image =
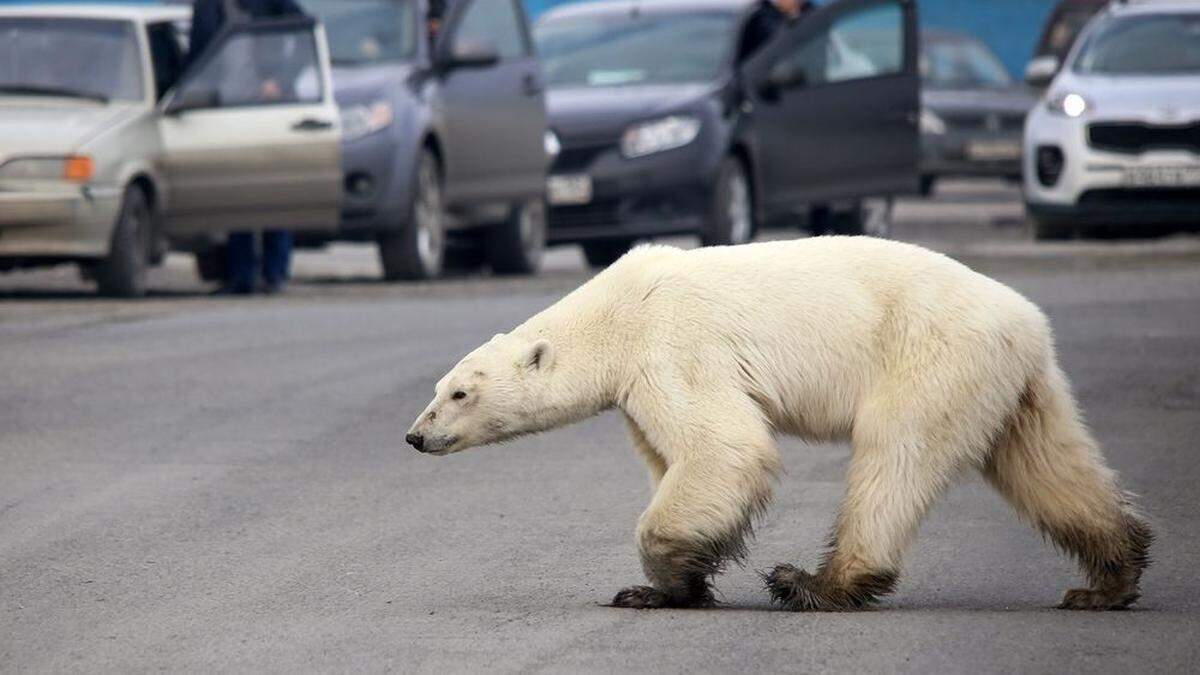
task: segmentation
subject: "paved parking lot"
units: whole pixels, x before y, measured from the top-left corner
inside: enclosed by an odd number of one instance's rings
[[[1161,537],[1136,610],[1101,615],[1050,610],[1077,572],[974,478],[952,492],[923,527],[896,593],[875,612],[791,615],[771,610],[754,571],[787,560],[812,566],[834,515],[847,456],[845,446],[783,443],[787,472],[745,567],[718,579],[720,610],[637,612],[601,607],[615,591],[641,578],[631,533],[650,490],[618,416],[606,415],[569,429],[442,459],[416,455],[400,438],[443,371],[469,349],[557,299],[587,276],[576,250],[554,251],[546,274],[533,280],[469,277],[422,285],[382,285],[371,249],[352,245],[298,257],[296,284],[284,298],[209,298],[182,257],[156,273],[157,294],[141,302],[97,301],[69,268],[0,277],[0,646],[0,672],[171,670],[505,672],[893,671],[898,672],[1177,672],[1193,670],[1200,655],[1200,590],[1193,564],[1200,558],[1200,458],[1200,242],[1195,237],[1039,246],[1026,241],[1014,190],[1002,185],[950,184],[934,202],[905,201],[898,206],[896,236],[945,250],[1013,285],[1045,308],[1056,327],[1062,361],[1098,438],[1130,489],[1139,493]]]

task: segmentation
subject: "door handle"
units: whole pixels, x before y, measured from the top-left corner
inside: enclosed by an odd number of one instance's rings
[[[522,86],[524,94],[528,96],[535,96],[543,92],[543,86],[539,78],[533,74],[527,74],[523,77]]]
[[[303,132],[326,130],[333,128],[333,122],[326,120],[311,118],[307,118],[292,125],[292,130]]]

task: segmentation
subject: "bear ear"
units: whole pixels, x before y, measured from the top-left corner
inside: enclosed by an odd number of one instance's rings
[[[547,369],[551,366],[553,359],[553,351],[550,342],[544,339],[541,339],[534,343],[529,352],[526,364],[531,370],[543,370]]]

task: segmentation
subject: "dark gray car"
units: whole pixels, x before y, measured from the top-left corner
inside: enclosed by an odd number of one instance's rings
[[[541,71],[533,50],[527,19],[519,0],[457,0],[440,20],[434,37],[428,0],[302,0],[302,5],[325,23],[334,67],[333,78],[343,122],[344,202],[339,240],[376,240],[387,279],[425,279],[440,275],[449,245],[485,248],[492,268],[499,273],[533,273],[538,269],[545,241],[546,120]]]
[[[758,224],[784,216],[807,215],[815,231],[857,233],[871,230],[861,207],[862,199],[916,190],[918,86],[915,5],[909,0],[843,0],[825,5],[781,30],[745,62],[738,62],[739,46],[755,4],[747,0],[611,0],[563,6],[540,18],[536,31],[550,91],[548,101],[551,125],[563,145],[549,178],[550,243],[582,243],[588,262],[600,266],[614,261],[637,239],[670,234],[698,234],[705,245],[749,242]]]
[[[932,192],[936,179],[952,176],[993,176],[1019,181],[1021,177],[1021,149],[1024,120],[1036,99],[1027,87],[1013,79],[995,54],[981,41],[968,35],[948,32],[927,32],[922,35],[921,190],[926,195]]]

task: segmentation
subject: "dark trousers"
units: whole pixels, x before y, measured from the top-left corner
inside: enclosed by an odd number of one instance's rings
[[[267,285],[278,286],[286,282],[290,274],[290,266],[293,244],[292,233],[284,231],[264,231],[262,235],[261,258],[256,243],[256,232],[234,232],[229,235],[227,243],[227,283],[232,287],[239,290],[254,290],[260,265],[262,278]]]

